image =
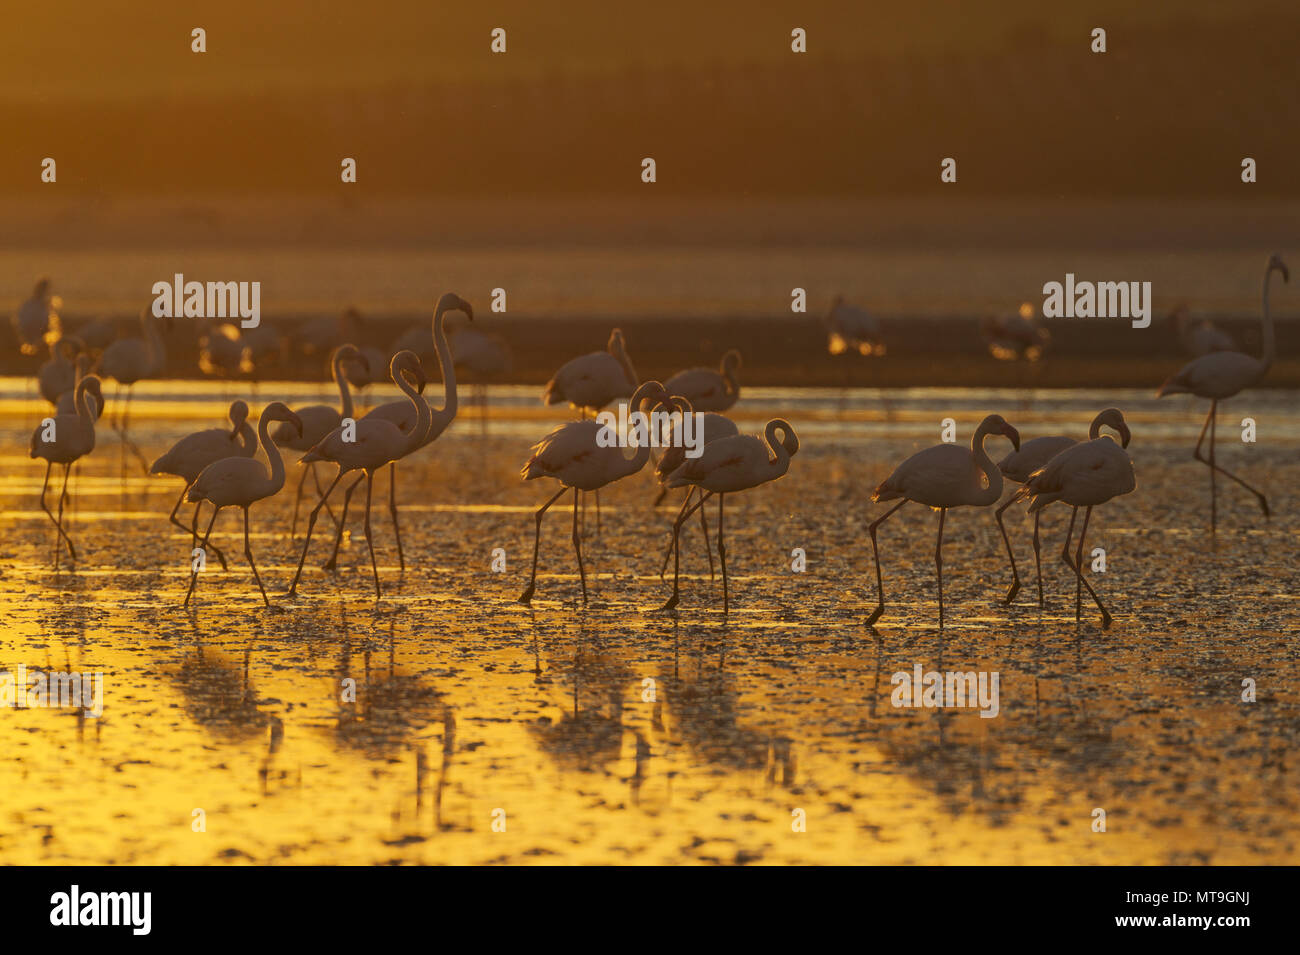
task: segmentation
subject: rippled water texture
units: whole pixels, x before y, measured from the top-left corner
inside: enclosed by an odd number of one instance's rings
[[[0,667],[104,673],[103,717],[68,709],[0,709],[0,858],[9,863],[895,863],[1298,863],[1296,561],[1300,431],[1296,392],[1256,391],[1223,406],[1219,460],[1270,494],[1271,521],[1242,489],[1221,481],[1217,545],[1208,535],[1208,473],[1190,455],[1206,407],[1188,396],[1156,401],[1150,394],[748,391],[738,415],[749,428],[780,412],[798,428],[803,443],[786,479],[728,500],[726,527],[733,610],[724,618],[696,525],[685,540],[683,601],[677,614],[657,611],[670,591],[656,573],[674,507],[655,509],[649,470],[601,494],[601,533],[586,514],[590,606],[580,607],[566,498],[547,516],[534,609],[517,604],[531,556],[532,514],[552,488],[517,478],[528,448],[560,415],[537,407],[534,389],[495,391],[484,428],[472,404],[448,434],[401,466],[398,485],[408,569],[399,574],[383,478],[376,490],[374,532],[385,596],[376,603],[358,514],[334,575],[321,571],[327,537],[318,535],[298,600],[283,599],[301,543],[289,537],[296,464],[287,491],[254,507],[252,547],[277,608],[265,611],[241,556],[238,514],[223,515],[217,540],[232,558],[231,571],[203,574],[192,609],[182,610],[190,542],[164,521],[180,483],[144,477],[101,425],[98,450],[75,470],[68,527],[83,557],[73,572],[52,569],[54,528],[36,507],[44,468],[25,454],[37,407],[21,408],[22,382],[7,381],[0,475]],[[862,626],[876,593],[865,523],[883,511],[869,492],[908,453],[938,440],[940,419],[953,416],[965,442],[985,411],[1001,411],[1025,435],[1084,432],[1094,411],[1112,403],[1127,411],[1139,489],[1095,512],[1087,547],[1105,547],[1108,571],[1093,580],[1117,618],[1110,631],[1073,617],[1073,585],[1058,556],[1068,512],[1054,507],[1044,518],[1047,609],[1038,610],[1025,517],[1008,510],[1025,586],[1014,607],[1001,605],[1009,574],[990,511],[951,511],[945,534],[946,629],[937,630],[933,555],[936,514],[910,505],[881,529],[887,609],[875,635]],[[134,436],[151,459],[186,431],[219,423],[227,397],[218,386],[164,383],[142,388],[134,406]],[[893,707],[890,675],[914,668],[999,672],[1000,714]],[[328,386],[270,384],[255,399],[329,400]],[[1240,442],[1241,417],[1258,421],[1258,443]],[[1244,679],[1257,681],[1257,703],[1241,702]],[[793,549],[805,549],[807,572],[791,571]],[[506,551],[506,573],[490,571],[496,547]],[[1106,833],[1093,832],[1094,809],[1107,811]],[[340,700],[346,679],[356,680],[356,703]],[[806,812],[806,832],[792,832],[792,811]],[[193,832],[194,809],[204,810],[206,832]]]

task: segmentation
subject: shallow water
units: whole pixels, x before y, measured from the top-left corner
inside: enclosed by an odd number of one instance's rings
[[[592,603],[581,608],[567,497],[547,514],[534,609],[514,602],[527,578],[534,510],[554,489],[517,480],[528,446],[562,416],[536,405],[535,389],[496,389],[483,428],[474,405],[438,443],[402,465],[398,485],[407,571],[399,572],[384,479],[377,481],[373,528],[384,597],[375,602],[361,520],[350,518],[337,575],[319,570],[329,548],[321,521],[298,599],[284,600],[302,538],[289,539],[296,465],[285,493],[253,507],[252,549],[276,608],[265,611],[242,556],[238,515],[223,515],[215,538],[232,562],[202,575],[191,609],[182,610],[190,542],[164,519],[181,488],[175,479],[145,478],[102,425],[99,449],[76,469],[67,524],[82,559],[53,570],[54,528],[35,505],[44,471],[25,451],[38,408],[22,405],[23,382],[0,380],[0,597],[7,625],[0,636],[0,667],[104,673],[104,714],[96,720],[73,708],[0,710],[0,858],[13,863],[689,863],[693,862],[1244,863],[1300,861],[1300,792],[1293,782],[1300,678],[1294,570],[1300,427],[1296,392],[1258,391],[1226,404],[1218,426],[1220,462],[1267,491],[1274,516],[1266,521],[1247,492],[1221,481],[1217,543],[1208,536],[1207,473],[1189,455],[1206,409],[1191,397],[1156,400],[1148,393],[749,390],[736,416],[754,429],[777,412],[792,420],[804,442],[786,479],[727,500],[726,529],[733,610],[724,618],[696,525],[684,539],[683,603],[676,614],[657,611],[671,589],[657,578],[673,508],[651,510],[652,476],[644,472],[601,494],[601,533],[583,542]],[[1083,432],[1097,407],[1122,406],[1133,428],[1138,491],[1094,511],[1086,547],[1105,547],[1108,570],[1091,578],[1116,620],[1103,632],[1087,602],[1076,624],[1069,576],[1058,555],[1068,514],[1055,508],[1043,519],[1046,609],[1038,609],[1027,521],[1016,507],[1007,511],[1024,587],[1012,608],[1000,603],[1010,575],[991,513],[953,510],[945,524],[945,630],[937,630],[933,513],[909,505],[880,530],[887,610],[875,634],[862,626],[876,594],[866,522],[884,511],[868,495],[907,453],[937,441],[941,418],[954,417],[963,441],[986,410],[1003,412],[1025,435]],[[138,389],[132,434],[151,460],[187,431],[218,422],[229,397],[213,384],[162,382]],[[1000,714],[891,706],[891,673],[924,669],[998,671]],[[260,389],[291,401],[328,400],[329,387],[297,383]],[[1239,420],[1256,418],[1259,442],[1242,444]],[[1257,681],[1258,702],[1240,701],[1245,678]],[[807,572],[791,571],[792,549],[806,550]],[[356,680],[356,703],[340,701],[343,680]],[[1092,832],[1094,808],[1106,809],[1107,832]],[[496,547],[506,550],[507,572],[490,571]],[[806,812],[806,832],[791,831],[794,809]],[[206,832],[193,832],[194,809],[204,810]]]

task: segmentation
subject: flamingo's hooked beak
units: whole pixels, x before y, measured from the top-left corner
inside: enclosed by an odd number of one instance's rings
[[[300,438],[304,432],[303,423],[300,417],[296,413],[290,412],[289,413],[286,420],[293,424]]]
[[[1121,443],[1123,448],[1127,448],[1131,439],[1131,433],[1129,428],[1126,423],[1121,422],[1118,427],[1121,438]]]
[[[1020,451],[1020,435],[1017,429],[1008,423],[1006,423],[1001,431],[1001,433],[1008,437],[1011,441],[1016,451]]]
[[[417,366],[415,370],[417,385],[417,392],[422,395],[424,393],[428,380],[428,379],[421,367]]]
[[[470,303],[463,299],[459,299],[459,309],[466,315],[469,320],[473,321],[474,318],[473,309]]]

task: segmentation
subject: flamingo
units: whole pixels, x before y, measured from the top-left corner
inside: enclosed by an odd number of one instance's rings
[[[755,435],[737,435],[720,438],[706,445],[702,454],[696,458],[688,458],[667,477],[667,487],[693,486],[701,490],[699,501],[680,514],[674,524],[674,582],[673,593],[662,609],[671,609],[677,606],[679,595],[680,561],[680,532],[684,522],[714,494],[718,494],[718,554],[722,573],[725,615],[729,610],[729,600],[724,531],[725,494],[752,488],[779,478],[788,472],[790,460],[800,447],[797,435],[788,421],[776,417],[768,422],[762,438]]]
[[[241,374],[251,374],[254,369],[251,350],[241,339],[241,329],[232,323],[209,324],[209,328],[199,337],[199,367],[204,376],[234,378]]]
[[[343,344],[334,349],[330,358],[332,374],[340,395],[340,409],[324,404],[309,405],[294,409],[303,425],[301,433],[286,424],[277,426],[271,434],[278,447],[303,452],[309,451],[340,426],[344,418],[352,418],[354,411],[353,401],[347,380],[342,370],[342,363],[349,360],[366,361],[352,344]],[[291,538],[295,533],[303,487],[309,471],[316,485],[318,498],[324,497],[314,462],[303,468],[297,488],[291,527]],[[333,520],[332,510],[327,510]]]
[[[1017,500],[1030,499],[1029,512],[1036,514],[1045,507],[1058,500],[1072,506],[1073,511],[1061,557],[1076,575],[1076,622],[1081,617],[1081,589],[1086,589],[1102,613],[1102,628],[1109,627],[1112,618],[1082,574],[1081,567],[1085,538],[1093,507],[1134,490],[1136,481],[1131,460],[1125,451],[1108,435],[1069,447],[1052,458],[1047,465],[1035,471],[1015,494]],[[1086,508],[1074,561],[1070,561],[1069,548],[1078,510],[1081,506]],[[1121,430],[1122,437],[1127,437],[1127,427]]]
[[[437,439],[449,426],[456,417],[458,409],[457,384],[452,354],[444,330],[445,312],[460,311],[473,321],[473,309],[469,303],[454,293],[445,293],[436,304],[432,327],[436,354],[444,385],[444,401],[442,407],[429,410],[429,423],[421,441],[408,453],[412,453]],[[417,408],[409,401],[403,400],[384,404],[374,408],[364,416],[363,420],[371,419],[388,421],[404,433],[417,426]],[[399,559],[399,570],[405,570],[395,493],[395,477],[396,459],[389,464],[390,482],[390,513],[394,526]],[[360,475],[345,491],[344,504],[334,543],[333,553],[324,567],[328,570],[334,569],[346,519],[350,498],[364,475]],[[420,398],[420,403],[428,407],[426,400]],[[421,382],[419,389],[422,394],[424,388]]]
[[[509,373],[513,366],[513,355],[509,344],[500,335],[491,335],[473,328],[459,328],[449,333],[449,343],[456,367],[467,372],[475,390],[480,411],[480,421],[485,434],[487,423],[487,382],[496,380]]]
[[[77,385],[75,399],[76,415],[58,415],[35,428],[30,439],[30,457],[34,459],[39,457],[47,460],[47,468],[40,498],[42,509],[55,524],[58,534],[55,551],[55,570],[58,565],[59,539],[67,543],[71,560],[75,563],[77,556],[73,542],[62,526],[63,501],[66,496],[69,473],[73,463],[93,450],[95,443],[95,418],[89,403],[92,396],[102,408],[103,400],[100,380],[94,375],[86,377]],[[59,498],[58,517],[51,513],[45,501],[51,470],[55,463],[64,465],[63,488]]]
[[[1171,317],[1175,320],[1179,338],[1185,350],[1195,358],[1217,351],[1237,351],[1238,347],[1233,338],[1206,318],[1192,320],[1188,307],[1185,303],[1179,303],[1171,313]]]
[[[283,488],[285,481],[285,469],[281,455],[269,433],[271,421],[287,421],[300,431],[302,424],[297,415],[281,402],[276,401],[267,406],[260,417],[258,429],[259,443],[270,465],[269,475],[265,466],[254,456],[237,456],[220,459],[203,468],[186,492],[186,500],[199,506],[204,501],[211,503],[214,509],[200,546],[206,552],[212,530],[220,511],[228,505],[242,508],[244,516],[244,553],[265,603],[269,607],[270,603],[255,564],[250,542],[249,509],[253,503],[273,496]],[[198,575],[197,569],[192,569],[184,606],[188,606]]]
[[[987,507],[997,502],[1001,495],[1003,480],[1001,473],[988,456],[983,444],[988,434],[1000,434],[1009,438],[1016,449],[1020,447],[1019,432],[999,415],[990,413],[982,422],[973,436],[969,450],[954,444],[938,444],[912,455],[896,468],[874,491],[871,501],[902,500],[869,526],[878,585],[878,605],[865,622],[868,627],[873,626],[884,612],[883,586],[877,541],[877,528],[910,500],[923,504],[940,513],[935,557],[939,600],[939,627],[943,627],[942,540],[946,512],[949,508],[963,506]]]
[[[122,385],[126,387],[125,403],[119,413],[117,428],[124,448],[129,448],[147,472],[148,464],[140,450],[127,436],[130,400],[135,383],[143,379],[159,375],[164,367],[166,359],[165,347],[158,329],[159,324],[165,322],[170,329],[171,318],[155,318],[148,308],[141,312],[140,320],[143,337],[118,338],[105,350],[100,360],[99,369],[102,374],[115,380],[115,408]]]
[[[1042,357],[1050,341],[1050,333],[1039,324],[1032,303],[1022,303],[1016,314],[1010,315],[989,316],[981,320],[980,327],[990,353],[996,359],[1009,361],[1020,360],[1035,362]]]
[[[74,382],[73,386],[59,395],[56,404],[58,414],[76,415],[75,396],[75,387],[89,372],[91,357],[84,352],[76,357],[74,372]],[[97,421],[102,414],[104,406],[102,401],[95,402],[92,397],[91,409],[94,417]]]
[[[578,491],[592,491],[640,471],[649,459],[649,441],[639,446],[631,458],[625,456],[620,446],[602,446],[601,432],[611,430],[596,420],[584,418],[561,425],[553,430],[531,449],[530,457],[521,470],[523,481],[546,477],[557,479],[562,487],[535,513],[535,540],[533,561],[529,584],[519,598],[520,603],[530,605],[535,589],[541,528],[544,514],[568,490],[574,491],[572,538],[579,570],[584,606],[587,602],[587,590],[578,529]],[[660,382],[648,381],[641,384],[632,395],[630,407],[639,411],[646,402],[665,403],[669,397]]]
[[[231,457],[254,457],[258,447],[258,437],[247,422],[249,407],[243,400],[234,400],[229,407],[229,419],[233,425],[232,429],[214,428],[197,431],[182,438],[150,466],[149,473],[172,475],[184,479],[184,487],[168,517],[169,522],[186,532],[186,527],[177,519],[176,514],[193,482],[209,464]],[[193,542],[197,544],[197,524],[201,503],[195,510],[189,533]],[[214,544],[213,548],[224,570],[228,566],[222,552]]]
[[[1019,449],[1010,453],[997,463],[1004,478],[1023,485],[1031,474],[1044,466],[1062,451],[1078,443],[1075,439],[1062,435],[1038,437],[1022,443]],[[1103,426],[1112,428],[1121,436],[1122,446],[1126,449],[1131,439],[1131,434],[1120,410],[1108,407],[1093,419],[1089,429],[1089,440],[1097,439]],[[1019,579],[1001,514],[1018,498],[1013,495],[995,511],[995,516],[1007,547],[1013,571],[1013,584],[1005,599],[1005,603],[1011,603],[1019,589]],[[1044,605],[1039,533],[1040,513],[1035,510],[1033,539],[1040,608]]]
[[[37,378],[39,391],[44,399],[57,407],[60,395],[74,390],[77,378],[75,360],[78,354],[83,348],[81,341],[74,336],[66,336],[49,343],[50,358],[38,368]]]
[[[731,408],[740,396],[740,385],[735,373],[743,364],[740,351],[732,349],[724,354],[718,370],[700,367],[688,369],[675,374],[664,382],[664,387],[671,395],[685,397],[693,409],[700,412],[722,412]]]
[[[846,304],[842,296],[837,295],[823,320],[828,332],[828,350],[831,355],[839,355],[851,351],[865,357],[882,356],[886,353],[886,347],[882,340],[880,323],[878,318],[860,308]]]
[[[58,299],[50,294],[51,281],[47,278],[42,278],[36,283],[31,297],[22,303],[12,318],[12,324],[20,345],[20,352],[25,355],[36,355],[46,342],[47,337],[59,328]]]
[[[543,401],[548,405],[567,403],[578,409],[583,418],[588,409],[595,413],[614,400],[630,396],[637,386],[638,376],[627,353],[623,332],[618,327],[611,331],[606,350],[588,353],[570,360],[559,369],[545,387]],[[597,529],[600,521],[598,491],[596,495]]]
[[[686,449],[683,442],[676,440],[674,436],[675,427],[671,424],[664,442],[666,447],[655,467],[655,475],[661,487],[653,506],[657,506],[668,492],[667,479],[686,459]],[[735,423],[723,415],[712,412],[704,412],[699,419],[701,447],[715,440],[738,435],[739,431]],[[695,412],[688,398],[680,395],[673,395],[668,403],[684,416]],[[713,557],[708,535],[707,521],[705,511],[701,509],[700,516],[710,568],[710,576],[713,577]],[[662,579],[674,550],[676,539],[672,538],[659,572]],[[678,514],[684,513],[697,489],[689,486]]]
[[[1281,274],[1284,282],[1289,282],[1289,269],[1276,253],[1267,262],[1263,283],[1261,329],[1262,333],[1262,356],[1258,359],[1239,351],[1218,351],[1209,353],[1191,361],[1161,386],[1156,396],[1187,393],[1211,400],[1210,409],[1192,456],[1208,466],[1210,474],[1211,534],[1217,531],[1216,471],[1238,483],[1256,496],[1266,517],[1271,513],[1265,495],[1243,480],[1215,463],[1215,434],[1218,402],[1233,396],[1263,379],[1275,359],[1274,325],[1269,310],[1270,276],[1275,269]],[[1201,448],[1208,429],[1210,437],[1208,459],[1201,456]]]
[[[366,511],[364,525],[371,561],[377,600],[381,595],[370,517],[374,472],[419,447],[429,429],[431,414],[428,404],[420,397],[426,378],[418,358],[412,351],[402,351],[393,357],[389,367],[392,380],[414,406],[416,414],[415,426],[404,432],[390,421],[367,416],[356,421],[351,440],[345,440],[345,428],[336,428],[302,457],[302,463],[309,464],[315,461],[330,461],[338,467],[338,473],[309,515],[309,523],[300,560],[288,596],[295,596],[315,524],[320,510],[344,475],[354,470],[362,470],[367,478]],[[407,378],[409,372],[419,384],[413,386]]]

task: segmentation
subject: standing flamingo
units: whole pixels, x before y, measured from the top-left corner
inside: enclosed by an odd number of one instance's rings
[[[66,336],[49,343],[50,358],[38,368],[37,378],[39,391],[44,399],[57,407],[60,395],[74,391],[77,377],[75,360],[83,347],[79,339],[71,336]]]
[[[303,425],[300,433],[286,424],[277,426],[271,434],[278,447],[303,452],[309,451],[340,426],[344,418],[352,418],[354,413],[353,399],[341,365],[347,360],[366,361],[352,344],[343,344],[334,349],[330,359],[332,374],[340,395],[340,408],[322,404],[309,405],[294,409]],[[297,488],[291,527],[291,538],[295,533],[304,482],[310,473],[316,485],[318,499],[324,497],[314,462],[303,467]],[[333,520],[332,509],[327,511]]]
[[[1238,346],[1232,336],[1217,326],[1209,318],[1192,319],[1188,306],[1184,303],[1179,303],[1170,314],[1176,324],[1177,334],[1184,349],[1194,358],[1218,351],[1239,351]]]
[[[1102,627],[1109,627],[1112,618],[1082,574],[1081,567],[1086,534],[1093,507],[1134,490],[1136,481],[1131,460],[1125,451],[1107,435],[1068,448],[1053,457],[1047,465],[1032,474],[1015,495],[1017,500],[1031,499],[1028,510],[1036,515],[1041,509],[1058,500],[1073,506],[1072,516],[1061,557],[1076,575],[1076,621],[1081,617],[1081,589],[1086,589],[1102,613]],[[1069,547],[1078,510],[1081,506],[1086,508],[1074,561],[1070,560]]]
[[[1037,437],[1026,442],[998,462],[998,468],[1004,477],[1019,484],[1024,484],[1032,473],[1043,467],[1062,451],[1078,443],[1075,439],[1061,435]],[[1089,439],[1094,440],[1099,437],[1101,427],[1109,426],[1120,434],[1123,448],[1127,448],[1132,436],[1120,410],[1108,408],[1099,413],[1089,427]],[[1005,599],[1008,604],[1012,602],[1020,586],[1014,558],[1001,514],[1018,499],[1013,495],[995,511],[995,516],[1008,550],[1013,572],[1013,583]],[[1040,608],[1045,604],[1041,569],[1040,536],[1040,513],[1035,510],[1033,541]]]
[[[627,353],[623,332],[618,327],[611,331],[606,350],[584,354],[565,363],[546,385],[543,396],[544,403],[550,405],[566,403],[578,409],[583,418],[589,408],[594,414],[614,400],[630,396],[637,386],[638,376]],[[600,523],[599,495],[596,491],[597,531]]]
[[[355,470],[363,471],[367,479],[366,509],[364,527],[371,559],[377,600],[381,594],[370,519],[374,472],[409,453],[420,445],[429,428],[431,415],[428,405],[420,395],[426,379],[418,358],[412,351],[402,351],[393,357],[389,367],[392,380],[414,406],[416,413],[415,426],[405,432],[389,421],[379,418],[365,417],[356,421],[354,428],[333,430],[302,458],[302,462],[328,461],[337,465],[338,473],[310,514],[306,537],[295,576],[288,593],[291,598],[295,595],[318,514],[344,475]],[[413,386],[407,378],[408,373],[414,376],[419,385]]]
[[[572,539],[578,564],[584,606],[588,600],[578,527],[578,491],[593,491],[641,470],[649,459],[650,441],[640,445],[631,458],[625,457],[623,448],[608,440],[610,429],[596,420],[584,419],[564,424],[554,429],[532,448],[530,457],[521,470],[523,481],[546,477],[558,479],[562,487],[535,513],[535,545],[530,582],[519,598],[519,603],[530,604],[535,591],[541,528],[544,514],[565,492],[574,490]],[[647,401],[653,401],[656,405],[666,402],[669,397],[660,382],[648,381],[641,384],[632,395],[629,408],[639,412]]]
[[[1263,379],[1275,359],[1274,325],[1269,310],[1270,276],[1275,269],[1282,275],[1284,282],[1289,281],[1289,270],[1278,255],[1274,253],[1267,262],[1263,283],[1261,330],[1262,334],[1262,356],[1258,359],[1239,351],[1217,351],[1206,354],[1190,362],[1161,386],[1156,396],[1187,393],[1211,400],[1210,409],[1194,450],[1194,458],[1208,466],[1210,474],[1211,532],[1217,531],[1216,471],[1241,485],[1256,496],[1266,517],[1270,514],[1266,496],[1243,480],[1215,464],[1215,434],[1218,402],[1232,396]],[[1201,456],[1201,448],[1208,429],[1210,437],[1208,459]]]
[[[722,412],[731,408],[740,396],[740,385],[735,372],[744,365],[739,350],[731,349],[724,354],[718,370],[700,367],[688,369],[674,374],[663,383],[670,395],[686,397],[693,409],[700,412]]]
[[[91,362],[90,356],[84,352],[76,357],[73,387],[59,394],[56,404],[58,415],[76,415],[75,394],[76,385],[88,375]],[[104,406],[102,401],[96,401],[92,400],[91,409],[94,417],[97,421],[102,414]]]
[[[140,317],[143,337],[120,338],[109,345],[101,357],[99,369],[102,374],[115,380],[115,407],[118,412],[118,421],[115,427],[125,448],[129,448],[147,472],[148,463],[139,449],[128,437],[129,408],[134,384],[143,379],[159,375],[164,367],[166,359],[165,347],[158,326],[164,322],[170,328],[171,318],[155,318],[148,309],[144,309]],[[127,388],[124,406],[117,405],[122,385]]]
[[[266,407],[259,420],[258,433],[260,447],[267,457],[270,471],[255,457],[241,456],[224,458],[207,465],[188,488],[185,499],[200,506],[202,501],[209,501],[215,507],[200,546],[206,552],[213,527],[222,508],[229,506],[241,506],[244,516],[244,553],[265,603],[269,607],[270,603],[255,564],[250,542],[249,509],[253,503],[273,496],[283,488],[285,481],[285,469],[281,455],[269,433],[271,421],[286,421],[301,429],[301,421],[286,405],[277,401]],[[197,569],[192,569],[184,606],[188,606],[198,575]]]
[[[655,476],[661,486],[653,506],[657,506],[669,490],[667,483],[669,476],[687,460],[684,440],[677,438],[678,426],[671,424],[664,441],[665,449],[655,467]],[[699,430],[697,439],[702,447],[717,439],[739,435],[739,430],[732,420],[718,413],[708,412],[701,414],[696,425]],[[679,395],[673,395],[668,403],[680,413],[683,423],[686,415],[695,413],[689,399]],[[706,513],[701,508],[700,515],[711,579],[714,573],[713,555],[708,533]],[[697,487],[689,486],[677,516],[685,512],[696,492],[703,494]],[[677,542],[677,537],[673,536],[660,569],[660,578],[662,579]]]
[[[95,418],[89,402],[93,398],[102,408],[103,400],[100,380],[92,375],[82,379],[76,388],[75,403],[77,411],[75,415],[59,415],[47,419],[33,431],[30,443],[30,457],[34,459],[39,457],[47,460],[47,468],[40,498],[41,508],[54,523],[58,532],[54,562],[57,570],[60,539],[67,543],[71,560],[75,563],[77,556],[73,542],[62,526],[63,501],[66,496],[69,473],[73,463],[93,450],[95,443]],[[63,488],[59,496],[58,517],[51,513],[45,501],[51,470],[55,463],[64,465]]]
[[[429,409],[429,424],[422,440],[408,453],[412,453],[436,440],[451,424],[458,412],[457,382],[452,354],[444,330],[445,312],[460,311],[473,321],[472,305],[454,293],[445,293],[438,301],[432,323],[432,330],[437,358],[444,385],[444,399],[442,407]],[[417,408],[409,401],[400,400],[379,405],[367,413],[363,418],[388,421],[403,432],[408,432],[417,425]],[[390,484],[390,515],[393,521],[399,559],[399,570],[405,569],[395,490],[396,459],[389,464]],[[364,475],[360,475],[346,490],[342,514],[336,534],[332,556],[324,566],[328,570],[334,569],[346,519],[350,498]],[[427,401],[421,398],[421,403],[427,405]],[[423,383],[418,388],[423,393]]]
[[[791,459],[800,447],[797,435],[787,420],[776,417],[767,423],[763,437],[752,435],[738,435],[720,438],[706,445],[702,454],[696,458],[688,458],[668,476],[668,487],[694,486],[702,491],[698,501],[680,514],[674,524],[674,591],[662,609],[671,609],[677,606],[679,595],[681,527],[696,509],[700,509],[713,494],[719,494],[717,541],[723,584],[724,614],[729,611],[729,600],[724,529],[725,494],[752,488],[776,479],[787,473]]]
[[[56,332],[59,326],[58,299],[50,293],[50,279],[42,278],[36,283],[31,297],[22,303],[11,319],[21,352],[25,355],[36,355],[52,332]]]
[[[939,444],[914,454],[897,467],[892,474],[875,489],[871,499],[876,502],[900,499],[899,503],[869,525],[878,586],[878,604],[865,623],[870,628],[884,612],[883,584],[876,536],[878,526],[911,500],[928,506],[940,513],[935,557],[939,602],[939,627],[943,627],[942,541],[946,512],[949,508],[963,506],[989,507],[1001,497],[1003,476],[983,448],[988,434],[1000,434],[1009,438],[1016,449],[1020,447],[1019,433],[999,415],[991,414],[984,419],[973,436],[969,450],[955,444]]]
[[[170,523],[186,532],[186,528],[175,516],[185,498],[190,486],[208,465],[220,460],[235,457],[253,458],[258,448],[258,437],[247,422],[249,408],[243,400],[235,400],[230,404],[229,415],[233,429],[217,428],[201,430],[183,437],[149,467],[149,473],[173,475],[182,478],[185,484],[168,517]],[[189,533],[193,542],[197,544],[197,524],[201,503],[195,509]],[[214,544],[213,548],[224,570],[228,566],[222,552]]]

